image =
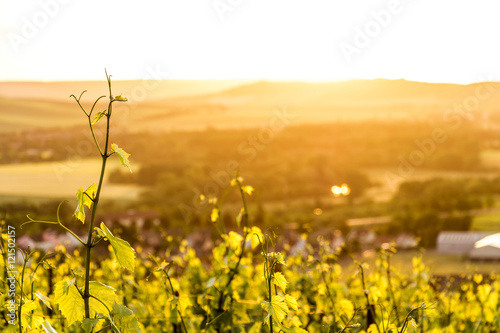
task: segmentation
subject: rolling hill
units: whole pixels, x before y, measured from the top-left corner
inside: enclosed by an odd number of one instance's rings
[[[411,119],[441,119],[446,111],[458,106],[463,109],[462,113],[468,117],[500,115],[500,83],[495,82],[466,85],[450,84],[436,84],[398,80],[357,80],[342,82],[254,82],[238,80],[214,81],[118,81],[113,83],[113,92],[129,98],[129,103],[117,105],[115,110],[122,115],[116,118],[119,126],[126,126],[130,130],[140,131],[144,130],[161,131],[202,129],[209,127],[217,128],[266,126],[274,116],[275,109],[286,109],[296,123],[320,123],[338,121],[353,121],[367,119],[386,120],[406,118]],[[35,128],[66,127],[83,123],[75,101],[67,97],[72,93],[78,93],[87,88],[88,92],[82,100],[85,107],[93,105],[91,98],[107,93],[106,82],[83,81],[79,82],[0,82],[0,131],[5,132]],[[105,102],[96,109],[105,109]]]

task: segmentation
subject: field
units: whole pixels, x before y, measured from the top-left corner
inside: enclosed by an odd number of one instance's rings
[[[19,199],[22,198],[31,200],[34,198],[39,198],[56,199],[60,200],[73,198],[76,192],[79,187],[89,185],[96,182],[99,176],[98,172],[100,165],[100,159],[83,159],[72,161],[48,162],[0,165],[0,194],[6,201],[10,197]],[[138,198],[141,188],[135,185],[107,184],[106,188],[103,192],[103,199],[124,200],[133,200]],[[118,161],[113,161],[110,166],[110,171],[120,167]]]

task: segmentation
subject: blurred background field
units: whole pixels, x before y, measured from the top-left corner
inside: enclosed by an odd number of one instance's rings
[[[113,86],[115,91],[129,97],[130,101],[115,107],[110,139],[131,153],[132,174],[113,161],[107,169],[100,218],[111,221],[115,231],[129,236],[132,243],[144,246],[142,232],[151,232],[160,238],[148,250],[161,251],[166,245],[166,237],[173,234],[178,240],[204,232],[214,238],[209,208],[199,203],[200,194],[221,197],[236,172],[257,189],[251,203],[252,223],[292,244],[305,232],[313,244],[318,244],[318,234],[343,243],[351,254],[362,255],[398,239],[414,239],[401,247],[401,265],[419,248],[426,248],[430,267],[435,267],[436,274],[468,270],[493,272],[495,265],[470,262],[466,254],[441,254],[435,250],[440,232],[500,232],[500,134],[499,83],[489,82],[468,85],[427,83],[379,79],[328,83],[227,80],[211,81],[153,81],[154,87],[144,99],[134,99],[134,89],[145,86],[143,81],[119,81]],[[70,221],[76,190],[97,182],[100,162],[80,109],[68,95],[88,90],[82,99],[86,107],[91,105],[91,99],[106,91],[105,82],[0,82],[0,214],[8,221],[21,224],[27,214],[50,219],[61,200],[69,200],[62,212]],[[229,195],[224,204],[223,219],[230,229],[236,227],[234,218],[240,206],[237,196]],[[332,191],[335,186],[348,188],[347,196]],[[34,237],[41,231],[35,228],[25,231]],[[473,108],[466,106],[471,97],[478,101]],[[477,91],[489,96],[478,100]],[[98,126],[96,132],[102,138],[103,129]],[[105,108],[104,104],[98,103],[96,109]]]

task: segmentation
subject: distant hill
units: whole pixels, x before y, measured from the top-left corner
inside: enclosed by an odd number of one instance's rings
[[[380,120],[442,118],[444,112],[455,105],[480,102],[471,117],[500,114],[500,82],[487,83],[489,90],[479,85],[436,84],[399,80],[357,80],[341,82],[280,82],[231,80],[187,81],[168,80],[164,81],[113,81],[113,92],[129,98],[130,102],[116,107],[117,112],[122,112],[121,117],[117,117],[117,126],[125,126],[130,130],[150,130],[154,131],[203,129],[207,127],[235,127],[266,126],[274,116],[274,109],[286,109],[293,117],[293,123],[310,123],[372,119]],[[68,126],[80,124],[84,121],[76,105],[68,96],[73,93],[78,94],[85,89],[89,91],[84,97],[84,104],[90,107],[92,98],[108,93],[105,81],[81,81],[71,82],[0,82],[0,132],[23,129]],[[477,99],[477,94],[488,94],[487,98]],[[104,103],[96,109],[100,111],[105,107]]]

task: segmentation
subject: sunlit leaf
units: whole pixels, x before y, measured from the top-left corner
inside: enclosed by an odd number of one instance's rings
[[[354,306],[352,302],[346,299],[343,299],[339,301],[339,303],[340,307],[349,319],[350,318],[353,316],[354,312]]]
[[[78,202],[77,208],[76,209],[74,213],[74,216],[83,223],[85,222],[85,215],[84,206],[86,206],[90,208],[93,202],[93,199],[97,190],[97,186],[94,184],[90,186],[84,191],[82,186],[79,190],[78,190],[76,195]]]
[[[282,273],[280,272],[275,272],[273,277],[273,281],[272,282],[277,286],[284,292],[286,291],[287,283],[286,279]]]
[[[250,233],[250,237],[251,245],[252,249],[253,249],[261,244],[260,243],[264,241],[264,236],[260,228],[253,226],[251,229]]]
[[[99,323],[99,319],[95,318],[84,318],[82,322],[81,328],[83,329],[85,333],[89,333],[93,331],[93,330],[97,325]]]
[[[101,112],[97,113],[93,120],[91,124],[93,125],[95,124],[106,114],[104,110],[103,112]]]
[[[73,285],[74,281],[66,280],[58,282],[55,286],[54,299],[54,303],[58,305],[60,310],[63,315],[67,320],[67,325],[69,326],[75,322],[83,319],[85,315],[84,302],[82,297],[77,289],[77,287]]]
[[[48,321],[44,321],[44,324],[43,322],[42,327],[45,333],[58,333],[52,326]]]
[[[271,316],[278,322],[282,322],[282,321],[286,315],[288,310],[289,310],[285,302],[285,300],[282,296],[278,295],[273,295],[271,299],[271,302],[266,302],[266,301],[262,303],[263,308],[268,312],[268,317]]]
[[[298,305],[297,301],[295,297],[289,295],[285,295],[285,300],[288,307],[294,310],[298,310]]]
[[[123,102],[128,101],[128,99],[124,97],[123,98],[121,94],[119,95],[114,97],[115,102],[116,101]]]
[[[110,311],[114,303],[119,301],[118,297],[115,293],[115,289],[111,287],[96,281],[92,281],[89,283],[90,295],[93,296],[89,301],[91,314],[95,314],[99,313],[104,315],[108,315],[108,308]],[[99,299],[100,301],[96,300],[95,298]]]
[[[206,289],[210,288],[215,285],[215,284],[217,280],[217,278],[215,277],[211,277],[207,282],[205,286]]]
[[[112,152],[114,152],[117,154],[122,165],[128,168],[130,172],[132,172],[129,160],[128,159],[130,156],[130,154],[125,151],[117,145],[113,143],[111,146]]]
[[[134,250],[127,241],[114,236],[111,232],[102,221],[100,226],[102,231],[109,242],[116,256],[118,263],[123,267],[131,271],[134,271],[135,263],[135,254]]]
[[[243,239],[243,238],[239,233],[232,231],[230,231],[227,237],[229,244],[231,248],[236,249],[240,246]]]
[[[52,309],[51,304],[51,300],[46,296],[37,291],[37,292],[34,293],[37,298],[39,298],[48,308]]]
[[[112,310],[112,320],[114,324],[119,330],[122,333],[140,333],[141,331],[138,321],[136,317],[132,311],[126,307],[120,304],[114,303]]]

